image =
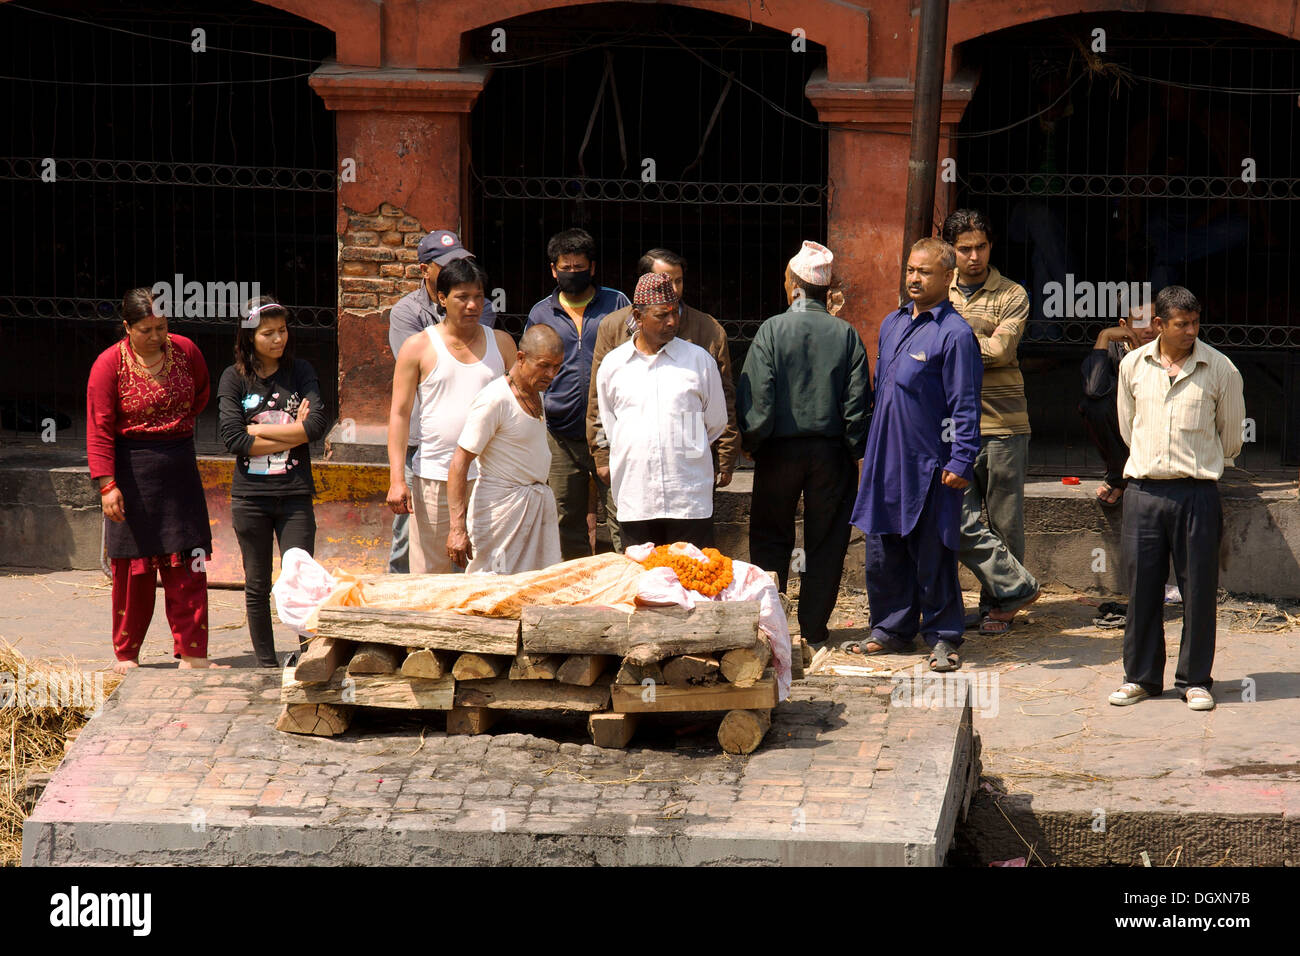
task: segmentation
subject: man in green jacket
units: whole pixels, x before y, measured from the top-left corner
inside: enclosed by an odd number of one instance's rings
[[[779,573],[781,590],[785,591],[792,562],[801,575],[798,617],[802,638],[812,646],[826,641],[850,536],[850,517],[855,499],[858,473],[869,428],[868,396],[870,385],[867,356],[858,333],[850,324],[829,314],[826,303],[832,280],[833,254],[824,246],[807,240],[785,270],[784,285],[790,309],[765,321],[758,329],[746,359],[737,389],[737,415],[744,449],[756,460],[750,516],[750,562]],[[802,555],[794,555],[795,515],[801,494],[804,502]]]

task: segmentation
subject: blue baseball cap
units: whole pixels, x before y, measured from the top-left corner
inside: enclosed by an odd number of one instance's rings
[[[457,259],[473,257],[473,254],[466,250],[455,233],[447,230],[436,230],[424,237],[419,244],[417,258],[420,263],[433,263],[441,267]]]

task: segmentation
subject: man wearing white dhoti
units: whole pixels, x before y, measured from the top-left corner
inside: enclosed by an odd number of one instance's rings
[[[485,386],[472,402],[449,469],[447,491],[452,526],[446,542],[448,555],[454,563],[467,564],[467,572],[516,573],[544,568],[561,560],[557,506],[548,482],[551,458],[541,397],[563,365],[563,343],[551,327],[538,324],[527,329],[521,339],[516,362],[509,373]],[[479,477],[471,494],[467,494],[469,467],[477,458]]]

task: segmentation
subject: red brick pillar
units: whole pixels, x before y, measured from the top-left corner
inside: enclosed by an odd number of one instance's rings
[[[350,71],[332,64],[315,71],[310,83],[335,112],[340,183],[338,195],[339,285],[338,345],[339,361],[339,423],[327,440],[327,457],[335,460],[386,462],[387,421],[394,358],[388,344],[388,309],[419,283],[415,249],[422,235],[436,228],[460,229],[468,114],[488,77],[486,71],[440,71],[405,69]]]
[[[829,132],[829,178],[828,243],[836,258],[836,272],[842,281],[846,302],[842,315],[859,330],[874,369],[880,320],[898,305],[914,88],[900,80],[879,80],[861,84],[834,83],[818,72],[810,80],[805,90],[823,121],[840,127]],[[945,85],[942,115],[940,178],[956,126],[972,94],[973,83],[960,81]],[[937,185],[937,204],[944,212],[950,200],[950,186],[940,181]]]

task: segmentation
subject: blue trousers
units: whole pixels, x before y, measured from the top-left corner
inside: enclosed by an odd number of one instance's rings
[[[872,639],[895,645],[911,645],[918,633],[931,648],[941,639],[956,647],[962,643],[964,630],[964,611],[958,577],[957,553],[943,545],[934,498],[939,491],[936,478],[915,528],[908,534],[866,534],[866,586],[870,606]]]

